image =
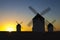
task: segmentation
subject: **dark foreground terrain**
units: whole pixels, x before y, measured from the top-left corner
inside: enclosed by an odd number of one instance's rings
[[[34,39],[39,40],[37,39],[42,40],[60,40],[60,32],[53,32],[49,33],[47,32],[43,33],[33,32],[0,32],[0,40],[23,40],[21,39],[28,40],[36,40]]]

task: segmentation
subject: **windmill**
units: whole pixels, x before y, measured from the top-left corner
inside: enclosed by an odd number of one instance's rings
[[[21,31],[21,25],[23,22],[18,23],[16,20],[17,25],[16,26],[16,31],[19,32]]]
[[[45,23],[47,26],[48,32],[53,32],[54,30],[52,29],[56,29],[53,25],[53,24],[56,20],[51,21],[53,22],[49,22],[47,19]]]
[[[34,9],[30,6],[29,5],[29,9],[35,14],[37,15],[28,23],[28,27],[29,26],[33,23],[33,26],[32,31],[35,32],[45,32],[45,18],[40,15],[43,15],[49,11],[50,11],[50,8],[49,7],[41,12],[41,14],[40,14]]]

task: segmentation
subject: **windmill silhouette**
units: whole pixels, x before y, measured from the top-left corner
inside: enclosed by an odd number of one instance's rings
[[[45,23],[47,26],[48,32],[54,32],[53,28],[54,29],[56,29],[53,25],[53,24],[56,20],[51,21],[53,22],[49,22],[47,19]]]
[[[16,20],[17,25],[16,26],[16,30],[17,32],[21,32],[21,25],[23,22],[18,23]]]
[[[37,15],[28,23],[28,27],[29,26],[33,23],[33,26],[32,31],[35,32],[45,32],[45,21],[44,17],[40,16],[43,15],[49,11],[50,11],[50,8],[49,7],[41,12],[41,14],[40,14],[34,9],[30,6],[29,5],[29,9],[35,14]]]

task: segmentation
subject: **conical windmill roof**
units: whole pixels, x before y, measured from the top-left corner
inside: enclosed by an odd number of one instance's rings
[[[33,19],[33,20],[36,19],[43,20],[45,18],[43,17],[39,14],[37,14]]]

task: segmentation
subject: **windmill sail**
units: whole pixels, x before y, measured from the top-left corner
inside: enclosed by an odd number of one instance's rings
[[[48,25],[50,22],[47,20],[45,20],[45,24]]]
[[[15,22],[18,24],[19,24],[17,21]]]
[[[53,20],[55,21],[52,21],[53,24],[56,20]]]
[[[17,24],[22,24],[24,22],[22,21],[19,23],[16,21]]]
[[[22,24],[24,22],[22,21],[19,23]]]
[[[30,21],[27,25],[30,27],[32,25],[32,21]]]
[[[49,11],[50,11],[50,10],[49,6],[48,8],[42,11],[41,14],[42,15],[43,15]]]
[[[35,14],[39,13],[38,12],[30,6],[29,5],[29,9]]]

